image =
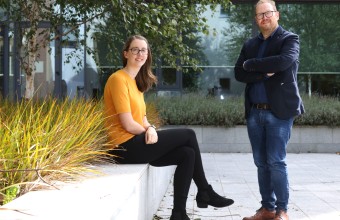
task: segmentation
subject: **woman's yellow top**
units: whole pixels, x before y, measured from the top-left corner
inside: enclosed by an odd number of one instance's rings
[[[138,90],[135,80],[130,77],[124,70],[118,70],[110,76],[105,86],[104,91],[104,105],[106,117],[106,121],[105,125],[108,130],[110,140],[113,144],[112,148],[113,148],[120,144],[125,142],[133,137],[135,135],[128,132],[123,128],[119,119],[118,114],[122,113],[126,113],[130,112],[134,120],[143,126],[143,119],[146,114],[146,107],[143,93]]]

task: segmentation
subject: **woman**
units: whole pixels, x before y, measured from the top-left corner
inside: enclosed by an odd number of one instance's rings
[[[204,173],[200,152],[194,131],[190,129],[172,129],[156,131],[156,128],[148,122],[146,115],[146,108],[143,95],[154,84],[158,81],[151,71],[152,63],[152,54],[148,43],[146,39],[138,34],[129,38],[125,44],[122,52],[123,64],[123,68],[119,70],[110,76],[106,84],[104,91],[104,103],[107,116],[106,122],[109,132],[109,136],[113,144],[111,153],[119,157],[117,162],[126,163],[149,163],[150,165],[158,167],[172,165],[177,165],[174,176],[174,204],[170,220],[189,220],[186,211],[186,203],[189,190],[192,178],[199,189],[196,198],[198,208],[205,208],[209,205],[216,207],[227,207],[235,202],[231,199],[225,198],[217,194],[208,183]]]

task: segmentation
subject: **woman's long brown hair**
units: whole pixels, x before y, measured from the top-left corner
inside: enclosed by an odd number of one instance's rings
[[[152,56],[151,49],[148,42],[146,38],[140,35],[134,35],[130,37],[129,37],[125,43],[122,53],[123,65],[124,68],[127,64],[127,60],[124,55],[124,51],[128,51],[130,48],[131,42],[136,39],[143,40],[147,43],[148,51],[147,59],[143,66],[141,68],[136,76],[136,83],[139,90],[139,91],[144,92],[148,91],[153,85],[157,83],[157,79],[155,75],[152,72]]]

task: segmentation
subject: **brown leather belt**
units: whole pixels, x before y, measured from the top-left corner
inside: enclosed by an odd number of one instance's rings
[[[260,110],[270,110],[271,109],[269,104],[264,103],[260,103],[258,104],[252,104],[252,107],[257,109]]]

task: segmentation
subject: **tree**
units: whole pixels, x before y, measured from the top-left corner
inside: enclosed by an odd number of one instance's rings
[[[8,18],[7,23],[15,21],[20,22],[20,39],[25,39],[25,43],[18,45],[24,53],[18,55],[21,61],[21,67],[26,74],[26,86],[25,99],[32,99],[34,92],[34,87],[35,63],[36,59],[39,55],[39,49],[46,46],[52,41],[67,36],[68,33],[72,32],[79,38],[78,28],[85,23],[93,28],[98,23],[97,29],[106,26],[106,30],[108,35],[111,40],[108,44],[109,51],[121,51],[117,47],[116,42],[121,43],[125,40],[128,35],[138,33],[147,36],[155,47],[155,54],[161,57],[170,65],[174,67],[178,67],[178,61],[195,66],[199,62],[196,58],[191,56],[193,48],[189,47],[183,40],[183,33],[185,33],[185,38],[192,39],[196,37],[194,32],[189,31],[193,29],[199,32],[207,33],[206,19],[200,16],[205,10],[207,6],[214,8],[219,4],[226,8],[230,2],[229,0],[201,0],[197,5],[197,1],[179,0],[150,0],[146,1],[124,0],[112,0],[110,1],[102,0],[8,0],[0,2],[0,6],[7,9]],[[50,25],[49,28],[42,29],[39,25],[44,21],[48,21]],[[54,31],[60,26],[67,27],[64,32],[58,33]],[[104,25],[95,21],[107,21],[108,17],[112,19]],[[119,59],[115,53],[112,53],[112,60]],[[89,53],[94,54],[89,48],[85,48]],[[24,22],[28,24],[26,28],[22,26]],[[82,44],[85,45],[85,41],[81,41]]]
[[[187,67],[183,68],[183,87],[194,90],[197,86],[197,75],[200,71],[199,69],[190,67],[196,64],[206,64],[207,60],[202,47],[199,43],[201,39],[198,34],[202,29],[198,30],[199,25],[193,24],[188,24],[188,22],[197,21],[199,15],[194,9],[199,6],[191,5],[190,14],[197,17],[188,18],[181,24],[179,24],[182,13],[189,14],[187,6],[175,9],[166,2],[161,2],[162,5],[149,3],[149,5],[140,5],[128,6],[134,8],[136,16],[127,26],[121,14],[117,13],[111,13],[99,24],[95,28],[96,32],[94,35],[97,43],[98,57],[97,59],[100,66],[112,66],[119,67],[121,64],[121,51],[125,38],[132,34],[140,34],[146,36],[149,40],[156,66],[160,60],[163,66],[169,66],[173,68],[180,68],[179,63]],[[101,69],[101,82],[104,85],[108,76],[116,69]],[[161,12],[154,17],[149,17],[147,10],[157,10]],[[173,75],[171,81],[175,81],[177,76]],[[164,12],[164,8],[170,11]],[[113,11],[120,10],[118,8]],[[157,18],[158,15],[161,19]],[[114,23],[109,21],[115,21]]]
[[[340,92],[340,74],[327,74],[327,72],[332,73],[340,72],[340,64],[338,61],[340,58],[339,49],[340,51],[340,29],[338,23],[337,16],[340,12],[340,8],[338,4],[295,4],[293,5],[280,5],[281,19],[281,24],[289,30],[297,33],[300,37],[300,61],[299,72],[306,72],[317,73],[319,74],[308,75],[304,75],[306,79],[304,79],[307,86],[311,81],[311,88],[313,92],[317,92],[324,95],[338,95]],[[310,82],[307,78],[310,77]]]
[[[297,33],[300,37],[300,59],[301,63],[300,67],[300,71],[321,72],[326,72],[339,71],[340,66],[338,61],[340,57],[339,51],[340,47],[340,28],[338,28],[338,21],[336,18],[340,11],[339,5],[329,4],[297,4],[295,5],[283,5],[280,7],[281,15],[281,24],[289,30]]]
[[[169,66],[173,68],[180,68],[180,65],[189,66],[193,66],[193,68],[183,68],[183,86],[194,90],[197,86],[195,81],[200,70],[195,66],[206,62],[206,58],[202,51],[204,49],[199,45],[200,39],[198,33],[207,33],[208,27],[205,23],[207,21],[202,17],[202,13],[206,11],[208,5],[214,9],[219,2],[226,7],[229,5],[227,1],[200,1],[199,5],[195,4],[191,1],[178,0],[174,1],[166,0],[168,1],[148,1],[148,3],[142,4],[131,1],[124,1],[124,7],[117,5],[103,22],[95,28],[99,31],[95,34],[98,44],[98,49],[102,51],[98,54],[101,56],[98,61],[101,66],[121,66],[121,56],[120,52],[125,38],[132,34],[142,34],[148,38],[152,48],[154,60],[158,61],[161,60],[162,65]],[[120,12],[120,8],[129,9],[133,8],[133,13],[131,18],[127,20],[125,12]],[[102,70],[102,83],[105,83],[108,74],[112,74],[113,70]],[[105,42],[103,45],[99,42]]]
[[[280,19],[279,23],[286,29],[299,35],[300,39],[300,58],[299,72],[339,72],[340,68],[340,64],[338,61],[340,58],[340,29],[338,24],[337,15],[339,14],[340,8],[338,4],[278,4],[277,6],[280,13]],[[254,22],[253,8],[253,4],[240,4],[230,9],[228,20],[230,28],[226,29],[225,36],[230,38],[226,42],[224,50],[227,51],[231,61],[235,63],[236,60],[244,41],[252,35],[252,22]],[[333,75],[323,74],[313,75],[315,90],[324,94],[334,94],[334,90],[340,91],[339,85],[340,81],[340,75],[332,74]]]
[[[225,35],[224,50],[227,55],[228,59],[228,64],[233,66],[236,62],[242,46],[245,41],[252,36],[252,33],[254,17],[252,13],[253,11],[253,4],[238,4],[240,5],[235,5],[228,10],[228,15],[227,17],[229,25],[224,31],[223,34]]]
[[[102,16],[105,12],[102,5],[106,2],[101,0],[95,1],[86,1],[32,0],[9,0],[0,2],[0,7],[6,9],[7,17],[7,22],[1,22],[9,26],[15,22],[18,26],[18,39],[17,46],[19,53],[14,55],[20,60],[21,69],[25,73],[26,77],[25,98],[30,100],[33,96],[35,88],[34,90],[35,63],[40,54],[41,49],[48,47],[51,41],[62,38],[67,42],[67,38],[63,38],[66,35],[71,32],[77,33],[79,26],[98,17]],[[61,26],[70,27],[64,32],[56,34],[55,30]]]

